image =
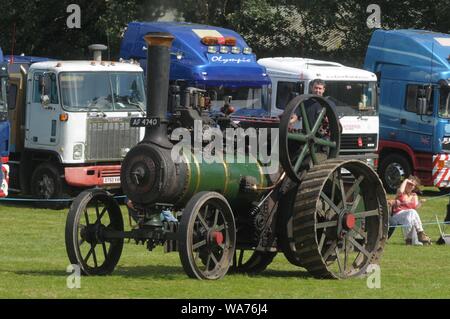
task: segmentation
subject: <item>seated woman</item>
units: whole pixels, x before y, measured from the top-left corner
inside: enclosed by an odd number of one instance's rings
[[[416,209],[420,207],[421,203],[425,201],[424,199],[419,201],[416,191],[420,185],[420,181],[416,176],[411,176],[404,180],[399,188],[395,199],[392,203],[392,214],[390,221],[391,226],[397,225],[401,225],[406,228],[404,230],[405,242],[408,246],[414,244],[413,239],[416,231],[418,241],[423,244],[431,244],[431,240],[425,233],[422,226],[422,223]]]

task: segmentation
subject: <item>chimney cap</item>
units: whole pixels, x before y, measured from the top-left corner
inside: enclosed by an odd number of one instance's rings
[[[91,44],[93,45],[89,45],[88,48],[91,51],[95,51],[100,50],[98,51],[103,51],[107,50],[107,46],[102,44]]]
[[[147,45],[162,46],[169,47],[172,45],[172,41],[176,38],[170,33],[166,32],[150,32],[146,34],[145,33],[144,40],[146,41]]]

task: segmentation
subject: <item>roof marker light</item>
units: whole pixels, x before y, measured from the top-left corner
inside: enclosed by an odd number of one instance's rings
[[[215,54],[213,53],[217,53],[217,47],[215,46],[208,46],[207,52],[210,53]]]
[[[206,36],[202,38],[201,41],[204,45],[209,45],[207,46],[215,45],[219,44],[219,41],[217,37]]]
[[[239,47],[233,46],[231,50],[232,53],[235,54],[240,54],[241,50]]]
[[[252,54],[252,49],[248,47],[246,47],[243,49],[243,53],[246,54]]]
[[[237,42],[235,37],[225,37],[224,42],[225,45],[232,46],[236,46],[236,42]]]

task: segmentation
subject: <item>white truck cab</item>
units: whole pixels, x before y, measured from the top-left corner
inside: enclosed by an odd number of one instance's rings
[[[335,103],[338,116],[343,129],[341,140],[340,156],[356,158],[368,161],[373,166],[377,157],[375,153],[377,149],[379,130],[377,90],[377,79],[375,74],[361,69],[347,67],[341,64],[333,62],[302,58],[287,57],[259,58],[258,63],[266,67],[267,72],[271,79],[272,83],[271,114],[275,116],[281,114],[289,101],[296,95],[310,93],[310,83],[316,79],[324,80],[326,84],[324,95]]]
[[[11,136],[11,163],[15,164],[17,181],[15,185],[26,193],[45,198],[58,198],[66,193],[67,188],[81,188],[99,186],[114,188],[120,188],[120,164],[127,151],[141,140],[144,130],[130,126],[130,117],[143,117],[146,98],[142,68],[137,64],[125,62],[96,61],[50,61],[31,64],[28,70],[22,69],[20,73],[10,74],[10,94],[14,94],[14,106],[10,106]]]

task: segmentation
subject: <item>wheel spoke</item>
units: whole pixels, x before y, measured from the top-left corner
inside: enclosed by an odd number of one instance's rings
[[[326,108],[322,108],[321,112],[320,112],[316,121],[314,124],[313,128],[311,130],[312,135],[315,135],[317,132],[319,128],[322,124],[323,119],[326,113]]]
[[[214,230],[218,231],[221,231],[225,229],[225,224],[223,224],[219,226]]]
[[[102,244],[103,254],[104,252],[105,261],[107,258],[107,251],[105,242],[103,242]]]
[[[336,191],[336,181],[337,177],[336,176],[336,172],[333,172],[332,177],[332,186],[331,199],[334,203],[334,199]]]
[[[211,258],[215,264],[215,265],[219,264],[219,263],[215,256],[213,252],[211,252],[211,255],[210,253]]]
[[[311,134],[310,124],[309,123],[306,112],[304,104],[300,104],[300,109],[303,121],[303,124],[306,131],[307,135]]]
[[[356,232],[358,234],[365,239],[367,239],[367,234],[366,234],[356,225],[355,224],[352,230]]]
[[[307,138],[304,134],[298,133],[288,133],[288,139],[294,141],[298,142],[305,143],[307,142]]]
[[[337,245],[337,242],[335,241],[334,240],[330,246],[324,254],[323,256],[323,260],[326,262],[329,257],[330,257],[334,250]]]
[[[202,217],[200,212],[198,212],[197,217],[200,221],[204,228],[208,231],[209,229],[209,227],[203,217]]]
[[[333,220],[335,221],[328,221],[319,223],[316,225],[316,229],[318,229],[330,227],[337,227],[338,222],[336,221],[338,220]]]
[[[346,199],[350,197],[350,195],[354,195],[354,193],[359,187],[359,186],[364,179],[364,176],[362,175],[357,178],[357,179],[346,193]]]
[[[342,273],[342,269],[340,257],[339,253],[339,249],[337,245],[334,250],[336,255],[337,263],[339,268],[339,272]]]
[[[99,215],[97,219],[96,223],[100,223],[100,222],[107,210],[107,209],[105,206],[102,211]]]
[[[373,210],[361,212],[358,212],[354,213],[355,217],[358,218],[363,218],[373,216],[378,216],[379,214],[379,209],[375,209]]]
[[[341,172],[338,172],[339,184],[341,193],[343,208],[346,209],[347,207],[347,200],[345,192],[344,185],[342,177]]]
[[[332,148],[336,148],[336,142],[327,140],[325,139],[314,137],[314,143],[318,145],[325,146]]]
[[[355,247],[367,257],[370,258],[371,256],[371,254],[362,246],[356,241],[353,237],[349,236],[348,239],[354,246]]]
[[[238,263],[238,267],[241,267],[243,263],[244,251],[245,250],[241,249],[239,254]]]
[[[85,221],[86,219],[86,225],[88,226],[90,225],[89,220],[87,209],[87,207],[84,211]]]
[[[85,263],[87,264],[89,259],[92,254],[93,248],[91,244],[91,247],[88,253],[85,257],[84,259],[84,263]]]
[[[100,216],[98,204],[98,201],[96,201],[95,204],[95,208],[97,220],[96,222],[98,222]]]
[[[208,272],[209,269],[211,258],[212,255],[210,255],[212,254],[208,255],[206,265],[206,269]]]
[[[345,272],[347,268],[348,258],[348,249],[347,236],[344,236],[343,242],[344,246],[344,272]]]
[[[97,258],[95,250],[95,244],[91,244],[92,246],[92,254],[94,261],[95,266],[96,268],[98,267]]]
[[[207,241],[206,243],[206,239],[203,240],[198,242],[192,246],[192,249],[195,250],[205,245],[206,245]]]
[[[298,172],[303,161],[305,156],[307,155],[309,150],[306,144],[302,149],[300,154],[296,161],[294,168],[294,172],[296,173]]]
[[[324,192],[322,192],[321,191],[320,196],[330,207],[337,215],[339,215],[340,209],[338,209],[338,208]]]
[[[323,231],[321,235],[320,241],[319,244],[319,252],[321,252],[323,247],[324,241],[325,243],[326,235],[325,231]]]
[[[359,203],[362,197],[359,193],[354,201],[352,206],[350,210],[351,213],[355,213],[355,209],[356,210]]]
[[[214,219],[213,228],[217,225],[219,213],[219,211],[216,207],[215,212],[215,214]]]

